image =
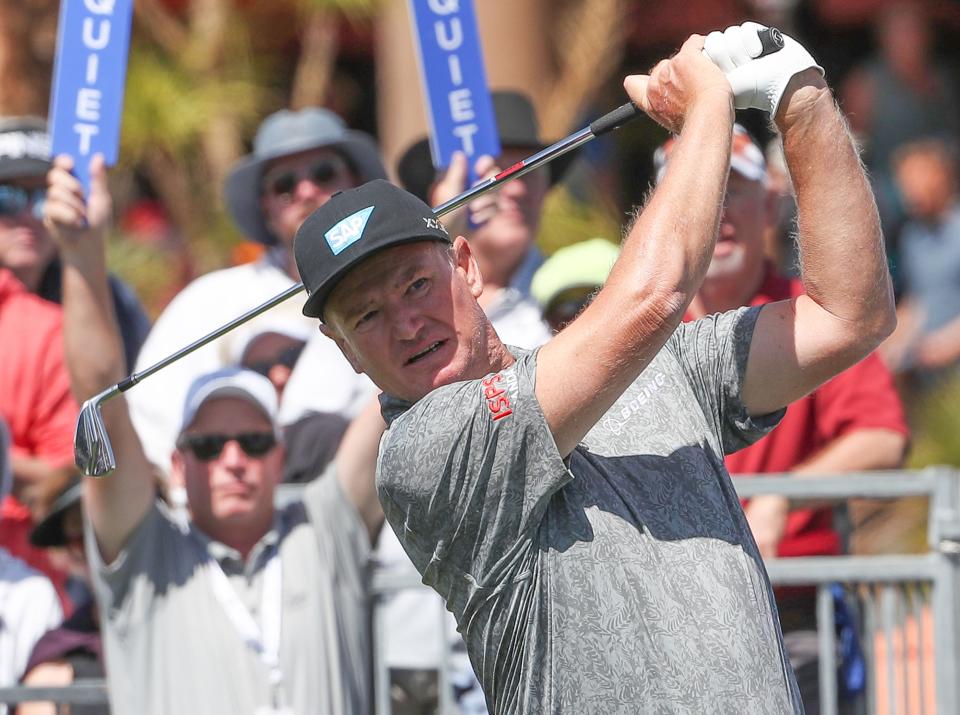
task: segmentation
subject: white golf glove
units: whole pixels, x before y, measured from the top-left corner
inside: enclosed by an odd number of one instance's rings
[[[728,27],[724,32],[712,31],[706,38],[704,52],[724,73],[729,80],[735,96],[735,105],[737,109],[753,108],[762,109],[774,117],[786,86],[795,74],[812,67],[818,69],[823,75],[823,70],[804,47],[787,35],[783,35],[784,48],[760,58],[762,47],[758,32],[767,29],[764,25],[752,22],[746,22],[741,25]]]

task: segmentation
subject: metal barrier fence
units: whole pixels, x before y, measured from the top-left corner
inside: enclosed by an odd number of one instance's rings
[[[920,471],[879,472],[800,478],[788,474],[734,478],[737,491],[743,497],[777,493],[795,502],[842,503],[851,498],[886,499],[915,496],[929,497],[926,553],[910,555],[811,557],[767,560],[767,571],[774,586],[815,586],[817,590],[817,632],[822,715],[834,715],[838,712],[837,647],[834,625],[834,598],[830,584],[843,583],[856,599],[866,665],[866,691],[852,710],[876,715],[929,714],[951,715],[960,712],[960,536],[960,471],[946,468],[931,468]],[[390,713],[388,665],[383,659],[385,626],[376,605],[399,590],[424,587],[417,572],[404,573],[376,572],[373,577],[374,611],[374,680],[377,715]],[[37,700],[68,704],[106,703],[107,690],[103,681],[85,681],[62,687],[0,687],[0,703],[13,704]],[[446,663],[439,668],[440,713],[454,713]],[[448,653],[444,614],[437,612],[437,636]],[[286,486],[278,495],[278,504],[295,499],[300,489]]]

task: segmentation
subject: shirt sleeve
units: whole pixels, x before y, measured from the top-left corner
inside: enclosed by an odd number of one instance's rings
[[[536,353],[526,353],[511,367],[482,379],[457,383],[434,390],[393,423],[383,439],[378,467],[378,491],[387,518],[414,564],[427,582],[448,598],[454,579],[465,577],[481,583],[497,579],[497,570],[505,567],[514,546],[536,527],[552,495],[573,478],[563,462],[535,395]]]
[[[750,416],[742,401],[741,394],[753,332],[761,307],[737,309],[680,325],[670,344],[674,350],[681,367],[709,423],[713,425],[724,454],[731,454],[757,441],[777,425],[785,413],[785,408],[763,416]]]
[[[187,537],[165,512],[159,501],[155,501],[142,520],[130,535],[117,557],[110,564],[103,561],[91,522],[85,521],[85,548],[90,568],[92,584],[102,613],[116,621],[128,618],[134,609],[129,606],[123,607],[125,601],[136,591],[140,607],[145,606],[156,590],[166,588],[159,581],[171,578],[183,581],[196,565],[197,557],[186,548]],[[139,578],[145,587],[133,588]]]
[[[905,435],[909,434],[901,402],[890,372],[877,353],[872,353],[863,360],[836,376],[816,390],[812,397],[816,402],[818,418],[816,428],[821,442],[827,442],[861,429],[885,429]]]
[[[354,504],[347,497],[336,474],[336,463],[332,462],[322,475],[311,482],[304,489],[303,500],[321,550],[339,578],[356,596],[361,597],[366,593],[366,576],[371,557],[371,547],[368,531]]]

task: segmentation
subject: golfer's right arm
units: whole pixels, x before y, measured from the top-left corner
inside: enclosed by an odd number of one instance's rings
[[[731,87],[719,69],[701,53],[704,38],[694,35],[674,58],[656,65],[650,76],[629,76],[624,83],[631,100],[665,127],[679,132],[679,140],[666,175],[634,223],[606,285],[583,314],[541,350],[538,357],[536,394],[561,454],[566,456],[654,357],[678,325],[709,264],[718,227],[728,171],[734,111]]]
[[[60,248],[63,267],[62,279],[65,355],[75,397],[81,402],[124,378],[124,355],[107,279],[105,256],[105,236],[112,208],[103,160],[98,157],[91,163],[91,184],[89,198],[85,202],[80,183],[70,172],[72,164],[69,158],[58,157],[48,175],[48,191],[43,222]],[[116,473],[100,479],[87,478],[84,487],[84,506],[97,538],[103,560],[108,564],[117,556],[128,537],[144,517],[153,502],[155,492],[151,466],[146,459],[122,397],[103,405],[103,415],[117,461]]]

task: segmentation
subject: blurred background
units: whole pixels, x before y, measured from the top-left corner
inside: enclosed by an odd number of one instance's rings
[[[261,247],[239,234],[224,212],[221,186],[231,164],[248,150],[257,122],[277,108],[323,105],[379,139],[387,168],[427,127],[406,0],[136,0],[119,165],[112,175],[117,223],[110,249],[111,268],[136,289],[153,318],[192,277],[220,267],[254,260]],[[898,237],[920,209],[904,197],[923,188],[932,171],[920,168],[919,179],[896,175],[897,150],[913,141],[933,137],[942,142],[950,202],[956,197],[954,145],[960,136],[960,42],[960,3],[949,0],[904,3],[885,0],[686,0],[683,4],[622,0],[479,0],[476,4],[490,88],[523,90],[535,101],[544,138],[557,139],[624,101],[622,76],[648,70],[655,61],[675,51],[686,36],[751,19],[775,25],[800,39],[823,64],[827,77],[858,136],[877,191],[893,273],[903,296]],[[549,196],[538,242],[545,253],[594,235],[618,239],[625,215],[650,190],[652,150],[666,137],[664,131],[646,119],[587,146],[567,178]],[[59,2],[55,0],[0,0],[0,114],[46,116],[54,54]],[[960,383],[951,366],[933,388],[915,383],[904,371],[901,386],[915,433],[909,467],[940,463],[960,465]],[[884,519],[883,533],[865,532],[864,542],[891,550],[924,546],[923,504],[898,503],[898,519]],[[769,242],[770,257],[789,272],[794,261],[788,220]],[[739,118],[763,142],[772,136],[762,118],[748,115]]]

